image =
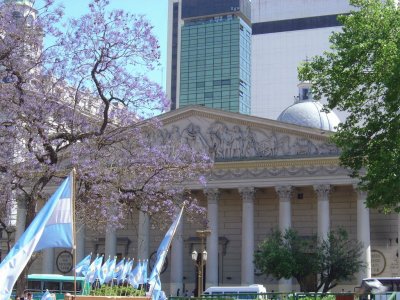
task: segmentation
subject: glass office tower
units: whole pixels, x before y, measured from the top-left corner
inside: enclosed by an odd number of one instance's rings
[[[169,76],[176,77],[174,81],[171,77],[170,94],[176,98],[172,100],[172,110],[176,107],[184,107],[190,105],[201,105],[213,108],[246,114],[250,114],[251,66],[250,62],[251,41],[250,4],[249,0],[181,0],[180,15],[181,22],[179,43],[174,43],[177,54],[173,55],[176,60],[175,65],[172,58],[172,64],[176,73],[169,71]],[[177,16],[176,6],[178,2],[175,0],[175,16]]]

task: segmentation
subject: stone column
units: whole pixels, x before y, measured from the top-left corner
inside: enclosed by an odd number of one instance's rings
[[[27,210],[26,203],[23,198],[24,197],[17,197],[17,219],[16,224],[15,241],[17,241],[25,231],[26,220]]]
[[[204,191],[207,198],[207,208],[208,226],[211,231],[207,238],[207,250],[206,275],[206,288],[213,286],[218,286],[219,282],[218,273],[218,250],[219,244],[218,221],[218,205],[219,193],[218,189],[208,189]]]
[[[291,228],[291,200],[292,186],[276,186],[275,189],[279,197],[279,229],[283,232],[288,229]]]
[[[79,263],[85,256],[89,254],[88,252],[86,255],[85,250],[85,239],[86,229],[85,224],[80,223],[82,222],[77,222],[76,227],[76,262]]]
[[[278,195],[279,199],[279,229],[283,234],[287,229],[291,228],[291,195],[293,190],[292,186],[275,186],[275,190]],[[292,292],[292,279],[280,279],[278,284],[279,288],[279,292]]]
[[[184,294],[183,287],[183,264],[184,254],[183,231],[183,226],[184,218],[182,217],[179,224],[177,228],[172,242],[171,255],[171,275],[170,292],[172,296],[178,296],[177,292],[179,289],[179,296],[182,296]],[[180,213],[180,208],[177,208],[177,213]]]
[[[318,202],[318,222],[317,235],[319,239],[326,239],[329,233],[330,227],[330,220],[329,197],[329,193],[331,189],[330,185],[325,184],[323,185],[314,185],[314,189],[317,194]]]
[[[357,190],[355,185],[354,187],[357,193],[357,240],[363,244],[362,257],[361,257],[367,267],[358,273],[358,283],[361,283],[362,279],[371,277],[371,253],[370,232],[370,228],[369,209],[365,207],[365,202],[367,197],[367,193],[363,191]]]
[[[254,203],[255,191],[254,187],[247,187],[239,189],[239,193],[241,194],[243,203],[242,206],[242,244],[241,271],[241,285],[249,285],[254,283],[254,262],[253,264],[254,256]]]
[[[107,259],[110,255],[110,257],[114,257],[116,255],[117,245],[117,240],[116,231],[114,228],[108,227],[106,228],[105,241],[105,256]]]
[[[42,251],[42,272],[45,274],[53,274],[54,272],[53,266],[55,265],[54,252],[54,248],[47,248]]]
[[[139,214],[138,238],[138,259],[142,260],[150,258],[149,257],[149,217],[145,209],[144,211],[140,211]]]

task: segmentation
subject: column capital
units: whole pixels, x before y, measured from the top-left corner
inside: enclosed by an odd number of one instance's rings
[[[215,188],[208,188],[204,190],[204,193],[207,198],[208,203],[215,204],[218,202],[219,197],[220,193],[219,189]]]
[[[245,187],[243,188],[239,188],[238,190],[242,198],[243,202],[248,203],[250,203],[254,201],[255,192],[255,188],[253,187]]]
[[[328,184],[322,184],[318,185],[315,185],[313,186],[314,190],[317,194],[319,200],[328,200],[327,196],[328,196],[332,188],[332,186]]]
[[[367,193],[368,195],[367,191],[365,191],[361,189],[360,188],[358,184],[353,184],[353,188],[357,194],[358,195],[358,199],[366,199],[367,197]]]
[[[282,201],[290,201],[292,192],[293,190],[293,186],[287,185],[283,185],[285,186],[275,186],[275,190],[279,197],[279,200]]]

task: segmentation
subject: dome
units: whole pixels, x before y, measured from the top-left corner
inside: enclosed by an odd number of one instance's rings
[[[299,95],[296,100],[295,104],[292,105],[285,109],[279,116],[277,120],[283,122],[302,126],[315,128],[323,130],[336,131],[337,126],[340,122],[340,120],[335,113],[331,111],[325,112],[323,109],[323,105],[318,101],[314,101],[310,92],[310,83],[299,83]]]
[[[278,121],[302,126],[315,128],[332,131],[336,131],[335,127],[341,122],[334,112],[323,112],[323,106],[320,102],[316,101],[310,101],[308,102],[300,102],[292,105],[283,111],[278,118]]]

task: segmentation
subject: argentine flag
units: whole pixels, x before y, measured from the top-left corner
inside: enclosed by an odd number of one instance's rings
[[[128,278],[128,283],[131,285],[136,289],[139,287],[139,284],[145,284],[147,280],[147,261],[139,262],[141,261],[139,261],[136,267],[129,273]]]
[[[59,187],[56,191],[43,207],[0,265],[0,300],[9,300],[13,287],[29,260],[33,252],[48,248],[57,248],[55,247],[69,248],[73,248],[73,229],[72,188],[72,173]]]
[[[159,247],[157,251],[157,259],[155,264],[151,272],[149,279],[149,286],[150,284],[149,292],[153,300],[158,300],[161,292],[161,287],[160,274],[163,266],[171,243],[183,213],[184,207],[182,207],[176,218],[170,227],[165,236],[161,242]]]
[[[83,275],[84,276],[85,276],[89,268],[91,260],[91,255],[93,254],[90,254],[84,258],[81,262],[76,265],[75,270],[77,276]]]

